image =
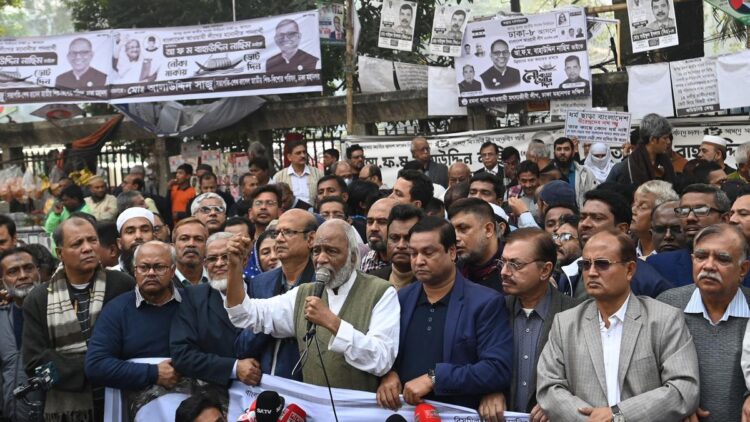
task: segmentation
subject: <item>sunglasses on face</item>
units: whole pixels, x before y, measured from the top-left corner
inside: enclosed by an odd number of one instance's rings
[[[707,205],[701,205],[703,206],[691,207],[686,206],[673,208],[677,217],[684,218],[689,216],[690,212],[694,213],[696,217],[704,217],[708,215],[713,211],[720,213],[722,213],[722,211],[718,209],[711,207]]]
[[[592,260],[590,259],[581,259],[578,264],[580,269],[584,271],[589,271],[593,265],[597,271],[606,271],[610,269],[611,265],[615,264],[619,264],[626,263],[623,261],[612,261],[607,259],[601,258]]]

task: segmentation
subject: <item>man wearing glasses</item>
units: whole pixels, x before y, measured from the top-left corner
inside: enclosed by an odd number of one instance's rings
[[[627,234],[632,218],[632,213],[624,198],[620,193],[606,189],[597,188],[586,193],[583,207],[580,214],[580,220],[578,226],[578,234],[581,245],[585,247],[590,238],[601,231],[610,230],[617,230]],[[674,286],[643,260],[638,260],[631,285],[632,291],[637,295],[644,295],[653,297]],[[588,294],[583,282],[582,273],[578,265],[579,259],[573,263],[562,268],[562,273],[558,281],[558,289],[568,295],[581,299],[586,298]]]
[[[731,203],[726,194],[717,187],[705,184],[694,184],[686,187],[683,191],[678,208],[674,208],[675,214],[679,219],[682,232],[685,236],[687,247],[675,251],[659,253],[648,258],[646,262],[651,265],[665,278],[677,287],[693,284],[693,261],[691,256],[693,241],[699,231],[713,224],[728,222]],[[743,284],[750,287],[750,277],[744,279]]]
[[[206,227],[210,235],[220,231],[227,218],[226,211],[227,209],[226,204],[222,197],[215,193],[208,192],[200,195],[194,200],[191,206],[191,214],[203,223]]]
[[[219,232],[210,236],[206,242],[206,256],[204,260],[209,279],[208,283],[185,288],[183,292],[183,301],[171,327],[169,342],[174,367],[185,376],[199,379],[227,388],[234,378],[248,385],[257,385],[261,378],[260,363],[254,359],[236,359],[235,339],[240,332],[231,323],[222,303],[226,294],[228,265],[227,241],[235,235],[225,232]]]
[[[507,295],[505,299],[513,334],[514,344],[513,379],[510,390],[510,395],[506,401],[508,410],[532,414],[533,421],[542,412],[536,400],[536,368],[539,356],[547,340],[555,314],[576,306],[577,301],[561,293],[549,282],[558,256],[557,248],[549,234],[538,228],[523,228],[511,233],[507,238],[500,263],[503,291]]]
[[[681,311],[650,298],[639,296],[629,288],[637,270],[637,258],[633,241],[622,231],[611,228],[600,231],[589,238],[583,250],[581,265],[586,290],[592,299],[572,309],[559,313],[553,321],[548,340],[540,356],[537,371],[537,399],[542,410],[551,421],[579,420],[620,422],[653,420],[666,421],[680,421],[694,413],[699,401],[698,359],[695,346]],[[742,377],[738,364],[737,373]]]
[[[311,259],[311,250],[318,225],[314,215],[307,211],[299,209],[293,209],[282,214],[274,230],[270,231],[270,237],[276,240],[274,248],[281,264],[279,268],[257,275],[249,282],[248,297],[256,299],[270,298],[286,292],[302,284],[315,281],[315,268]],[[241,357],[258,359],[262,372],[291,379],[302,380],[301,372],[291,373],[300,356],[296,339],[292,337],[278,339],[263,333],[254,333],[252,329],[245,329],[237,340],[238,352]]]
[[[520,72],[515,68],[508,66],[508,62],[511,54],[508,43],[501,39],[492,42],[490,55],[493,65],[480,75],[485,89],[496,90],[506,89],[520,84]]]
[[[139,358],[165,358],[169,356],[169,328],[182,300],[180,292],[171,281],[175,268],[175,261],[171,246],[159,241],[151,241],[137,247],[135,257],[136,288],[115,298],[102,309],[88,344],[85,363],[85,375],[97,385],[131,391],[140,391],[156,384],[170,390],[182,379],[168,358],[157,364],[135,363],[128,360]]]
[[[94,54],[91,42],[88,39],[79,37],[74,39],[70,44],[67,56],[68,61],[71,66],[71,70],[60,75],[56,78],[55,87],[63,89],[100,89],[106,87],[106,74],[90,66]]]
[[[280,53],[268,59],[266,63],[266,73],[294,73],[315,71],[318,59],[304,51],[299,49],[301,35],[298,24],[294,20],[288,19],[284,19],[277,24],[274,40],[281,51]]]

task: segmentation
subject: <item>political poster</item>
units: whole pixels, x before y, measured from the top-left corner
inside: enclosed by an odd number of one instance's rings
[[[321,42],[332,44],[344,44],[346,40],[344,24],[345,16],[345,6],[341,3],[328,3],[318,2],[319,18],[319,30]]]
[[[634,53],[644,52],[677,45],[679,44],[673,0],[627,0],[627,5],[631,36],[632,48]]]
[[[46,37],[6,38],[0,39],[0,104],[49,103],[104,102],[108,101],[108,76],[111,65],[111,40],[109,31],[100,31],[71,35]]]
[[[382,7],[378,41],[378,47],[397,50],[411,51],[413,46],[414,31],[418,6],[416,1],[398,0],[382,0]]]
[[[669,63],[676,116],[683,116],[716,111],[720,110],[718,80],[716,74],[716,59],[703,57],[694,59],[673,62]]]
[[[141,29],[119,29],[62,36],[0,39],[0,104],[105,102],[122,103],[310,92],[322,91],[318,11],[305,12],[236,22],[184,27]]]
[[[436,55],[456,57],[462,55],[462,41],[465,28],[467,23],[470,18],[470,11],[467,6],[467,1],[462,6],[452,5],[436,5],[434,14],[431,38],[428,47],[429,53]],[[470,44],[467,44],[468,50],[463,54],[470,54]]]
[[[281,93],[322,91],[318,15],[317,10],[312,11],[236,22],[174,28],[112,30],[112,46],[111,103],[224,97]]]
[[[360,88],[362,93],[385,92],[397,91],[394,79],[394,65],[392,61],[364,56],[358,56],[358,68]]]
[[[620,146],[625,143],[630,142],[630,134],[631,128],[630,121],[631,117],[629,113],[619,112],[595,111],[591,110],[587,111],[583,111],[569,110],[567,114],[565,125],[565,136],[571,138],[576,138],[582,143],[597,143],[599,142],[615,146]]]
[[[588,62],[586,33],[586,18],[582,8],[571,8],[548,13],[511,17],[468,23],[463,44],[469,44],[473,53],[456,58],[456,74],[459,91],[459,102],[461,106],[577,97],[590,95],[590,74]]]

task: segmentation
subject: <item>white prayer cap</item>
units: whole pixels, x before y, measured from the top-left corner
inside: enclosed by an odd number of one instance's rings
[[[495,216],[500,218],[505,222],[507,223],[509,221],[509,217],[505,211],[499,206],[495,204],[491,203],[488,204],[492,207]]]
[[[434,198],[442,200],[446,192],[446,189],[441,185],[433,183],[433,196]]]
[[[146,218],[154,226],[154,214],[149,210],[145,208],[139,207],[131,207],[122,212],[118,217],[116,221],[116,225],[118,233],[120,232],[124,224],[130,219],[139,217]]]
[[[723,148],[726,148],[727,144],[727,140],[724,138],[718,136],[710,135],[704,135],[703,140],[703,142],[717,145]]]

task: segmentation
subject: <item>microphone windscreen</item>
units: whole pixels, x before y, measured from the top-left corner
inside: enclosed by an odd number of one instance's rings
[[[258,422],[276,422],[284,409],[284,399],[276,391],[263,391],[257,396],[255,414]]]
[[[306,422],[306,412],[300,407],[296,404],[292,403],[285,409],[281,416],[278,420],[280,422]]]
[[[402,416],[398,414],[393,414],[386,419],[386,422],[407,422],[406,419]]]
[[[441,420],[438,412],[435,407],[427,403],[421,403],[416,406],[415,411],[415,422],[440,422]]]
[[[315,276],[316,282],[326,284],[330,282],[332,278],[332,272],[329,268],[323,267],[319,267],[316,271]]]

